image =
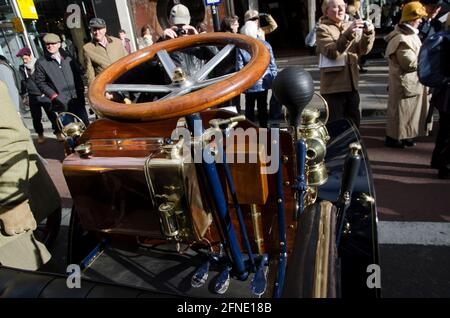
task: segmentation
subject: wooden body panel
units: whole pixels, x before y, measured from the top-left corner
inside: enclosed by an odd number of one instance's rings
[[[157,214],[153,209],[149,192],[146,182],[143,168],[145,160],[156,147],[144,139],[156,137],[169,138],[178,120],[172,119],[141,124],[117,122],[105,118],[92,123],[80,139],[78,143],[91,142],[93,154],[89,159],[82,158],[75,154],[68,156],[64,161],[63,170],[83,226],[90,230],[100,230],[104,232],[133,235],[157,239],[161,239],[159,220]],[[286,131],[280,131],[281,157],[285,156],[285,160],[280,161],[283,171],[283,185],[285,196],[285,215],[287,227],[287,240],[288,252],[292,248],[295,232],[296,224],[293,218],[295,205],[293,193],[295,158],[293,154],[293,143],[291,135]],[[276,189],[276,175],[270,173],[267,177],[266,204],[257,204],[257,210],[261,212],[262,230],[266,253],[279,253],[277,226]],[[249,204],[241,204],[248,234],[254,250],[257,251]],[[205,127],[212,118],[227,118],[236,114],[221,110],[212,110],[201,113]],[[235,228],[243,252],[244,250],[238,220],[233,206],[230,202],[229,207],[230,217]],[[221,239],[216,216],[206,238],[213,243]],[[247,191],[253,187],[257,176],[244,182],[236,182],[240,187],[245,186]],[[255,126],[245,120],[238,125],[244,129]],[[228,188],[222,171],[221,175],[223,189]]]

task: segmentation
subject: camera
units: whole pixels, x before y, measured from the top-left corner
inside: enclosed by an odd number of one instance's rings
[[[177,30],[175,31],[178,37],[179,36],[188,35],[188,30],[186,30],[182,28],[177,28]]]

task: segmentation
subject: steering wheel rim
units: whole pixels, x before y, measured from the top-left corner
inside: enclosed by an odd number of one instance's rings
[[[269,52],[262,41],[247,36],[228,33],[207,33],[182,37],[157,43],[122,58],[110,66],[97,76],[89,88],[89,98],[91,106],[100,117],[124,121],[152,121],[182,116],[201,111],[231,99],[252,86],[258,79],[264,75],[270,60]],[[251,60],[244,68],[233,75],[209,86],[205,87],[182,96],[136,104],[123,104],[106,99],[105,94],[107,84],[111,84],[126,72],[154,57],[160,50],[165,50],[169,53],[181,49],[198,45],[227,45],[232,44],[239,48],[245,49],[251,53]]]

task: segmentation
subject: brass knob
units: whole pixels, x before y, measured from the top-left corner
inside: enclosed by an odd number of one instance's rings
[[[76,147],[75,148],[74,150],[78,153],[80,157],[85,158],[90,156],[92,152],[92,145],[89,143],[83,143],[85,144],[81,144]]]
[[[351,151],[352,155],[356,156],[357,155],[358,155],[361,150],[362,149],[361,144],[357,143],[358,142],[354,142],[350,144],[349,147]]]

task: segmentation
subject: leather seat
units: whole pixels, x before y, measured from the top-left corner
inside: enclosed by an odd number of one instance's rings
[[[174,296],[131,287],[113,284],[94,282],[96,281],[81,279],[81,288],[68,288],[66,284],[67,277],[63,275],[51,273],[34,272],[0,266],[0,298],[132,298],[151,297],[155,298],[162,297],[172,297]]]

